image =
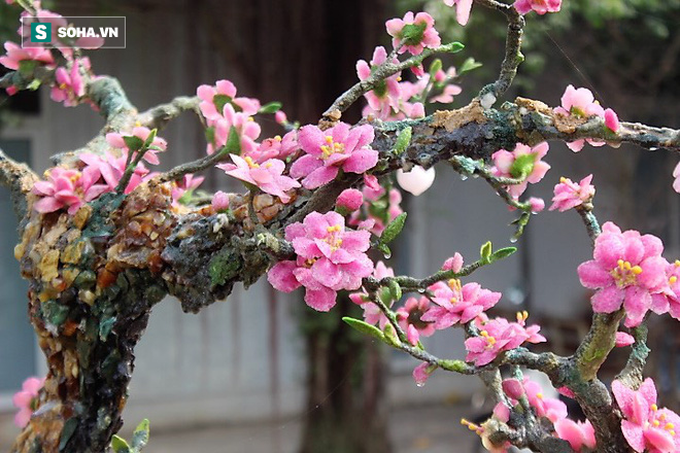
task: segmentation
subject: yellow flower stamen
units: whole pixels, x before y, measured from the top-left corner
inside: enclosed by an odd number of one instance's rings
[[[651,410],[653,411],[657,411],[658,410],[658,406],[656,404],[652,404],[651,406]]]
[[[669,282],[670,284],[674,284],[676,283],[678,279],[677,280],[677,276],[672,276],[669,278]]]
[[[250,156],[246,156],[244,159],[250,168],[259,168],[259,164],[255,163]]]
[[[669,430],[669,431],[674,429],[674,424],[672,423],[667,423],[664,427],[665,430]]]

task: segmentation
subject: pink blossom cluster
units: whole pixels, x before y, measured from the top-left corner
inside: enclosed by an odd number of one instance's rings
[[[614,111],[610,109],[605,110],[594,98],[593,92],[586,88],[575,88],[569,84],[561,98],[561,106],[554,109],[555,113],[566,116],[573,116],[577,118],[585,118],[593,116],[597,116],[603,118],[607,128],[614,132],[618,131],[619,125],[618,117]],[[586,141],[594,146],[603,146],[605,142],[589,139],[580,139],[566,144],[572,151],[577,152],[582,149]]]
[[[388,34],[392,37],[392,43],[395,50],[400,54],[408,51],[413,55],[419,55],[423,51],[425,47],[435,48],[441,45],[441,40],[438,33],[434,27],[434,19],[428,14],[424,12],[420,12],[415,15],[410,11],[404,15],[403,19],[390,19],[385,23]]]
[[[261,106],[259,100],[245,97],[236,97],[237,90],[234,84],[227,80],[218,80],[214,86],[206,85],[200,85],[197,89],[197,94],[201,101],[199,105],[201,112],[205,118],[209,129],[213,132],[213,141],[208,144],[207,153],[211,154],[217,149],[226,145],[233,127],[239,137],[240,147],[242,154],[258,149],[255,141],[261,133],[261,129],[258,123],[253,120],[252,116],[258,112]]]
[[[400,191],[395,188],[385,189],[374,176],[367,175],[364,179],[366,183],[362,190],[364,203],[361,209],[352,213],[348,221],[349,225],[356,226],[361,229],[365,229],[377,236],[380,236],[384,230],[385,226],[403,212],[400,206],[402,199]]]
[[[69,215],[74,215],[83,204],[90,202],[104,193],[115,190],[124,173],[127,159],[127,152],[123,151],[121,156],[117,157],[113,152],[108,151],[102,156],[84,152],[79,158],[85,165],[81,170],[58,167],[53,167],[46,172],[46,181],[36,181],[31,191],[40,198],[33,206],[35,210],[41,213],[48,213],[66,209]],[[129,193],[143,181],[150,177],[149,170],[140,163],[136,167],[124,192]]]
[[[512,152],[502,149],[495,152],[492,156],[494,166],[491,172],[498,177],[513,178],[521,181],[520,183],[506,186],[508,193],[516,199],[525,191],[529,183],[535,184],[539,182],[545,175],[550,168],[550,165],[541,160],[547,154],[549,147],[547,142],[543,142],[533,147],[530,147],[521,143],[517,143],[515,148]]]
[[[22,390],[18,392],[13,396],[12,401],[14,406],[19,409],[14,418],[14,422],[17,427],[23,428],[28,424],[33,413],[37,409],[38,395],[44,384],[45,378],[30,377],[23,382],[22,386]]]
[[[324,131],[313,125],[303,126],[298,133],[298,139],[299,145],[305,154],[298,158],[291,167],[290,172],[291,176],[297,179],[302,178],[302,185],[308,189],[313,189],[326,184],[336,178],[340,170],[352,173],[362,174],[376,165],[378,160],[378,152],[369,147],[374,138],[374,128],[369,125],[363,125],[352,128],[348,124],[340,122],[331,128]]]
[[[662,240],[652,235],[641,235],[638,231],[630,230],[624,232],[612,222],[606,222],[602,228],[602,233],[597,237],[592,260],[582,263],[578,268],[578,274],[582,285],[596,291],[591,298],[593,309],[596,313],[611,313],[623,307],[626,313],[625,324],[628,328],[640,325],[649,309],[658,314],[669,312],[671,301],[675,304],[678,298],[670,284],[677,282],[677,277],[669,276],[667,272],[671,266],[661,255],[663,251]]]
[[[279,291],[290,292],[301,286],[306,288],[305,301],[309,306],[319,311],[329,311],[335,304],[338,290],[358,290],[362,284],[362,279],[372,274],[375,267],[366,254],[370,244],[370,232],[362,231],[346,230],[344,218],[340,214],[331,211],[325,214],[314,212],[307,215],[302,223],[295,223],[286,227],[285,238],[292,244],[297,256],[296,260],[281,261],[272,267],[268,274],[268,281]]]
[[[457,77],[456,68],[452,66],[445,72],[442,68],[435,72],[434,77],[434,86],[442,90],[440,94],[431,98],[429,102],[435,102],[447,104],[453,102],[455,96],[461,93],[463,89],[458,85],[451,82]]]
[[[215,166],[223,170],[226,174],[237,178],[247,183],[257,187],[264,192],[279,197],[283,203],[287,203],[291,200],[287,192],[294,188],[300,187],[300,183],[293,178],[283,175],[285,168],[285,164],[282,160],[276,159],[269,159],[259,164],[253,161],[251,157],[247,155],[243,158],[235,154],[230,154],[233,164],[220,164]]]
[[[3,44],[6,51],[6,55],[0,57],[0,64],[11,70],[18,70],[22,61],[31,61],[35,62],[39,65],[44,65],[48,67],[53,67],[54,61],[52,54],[49,50],[41,47],[28,47],[24,48],[12,42],[7,41]],[[14,86],[10,86],[5,89],[9,95],[13,95],[17,93],[18,89]]]
[[[567,441],[575,452],[580,452],[584,449],[593,450],[597,447],[593,425],[589,421],[579,422],[568,419],[567,405],[558,399],[546,396],[544,391],[540,384],[525,377],[522,381],[515,379],[505,379],[502,383],[503,392],[508,396],[511,408],[517,407],[519,398],[526,397],[527,401],[538,417],[544,417],[554,424],[556,437]],[[504,408],[498,408],[493,412],[504,414],[503,419],[506,423],[509,419],[509,408],[502,403],[497,403]]]
[[[534,10],[538,15],[543,15],[549,12],[560,12],[562,0],[516,0],[514,4],[515,9],[521,14],[524,15]]]
[[[487,316],[483,313],[473,321],[479,332],[479,336],[470,337],[464,342],[467,352],[465,361],[472,362],[477,366],[482,366],[492,362],[500,353],[514,349],[526,342],[533,343],[538,343],[546,341],[545,337],[539,334],[540,328],[537,324],[525,327],[528,313],[517,313],[517,322],[510,322],[500,317],[489,320]]]
[[[133,137],[142,141],[146,142],[152,132],[149,128],[142,126],[136,126],[129,132],[112,132],[106,134],[106,140],[110,146],[121,150],[126,154],[131,151],[124,139]],[[150,164],[157,165],[160,163],[157,153],[165,151],[167,147],[167,143],[165,139],[155,136],[150,144],[150,147],[144,153],[143,159]],[[133,151],[133,159],[136,159],[136,153],[139,151],[135,149]]]
[[[81,99],[86,93],[86,89],[84,80],[81,74],[81,70],[85,72],[90,72],[90,62],[88,57],[74,60],[71,64],[70,71],[63,67],[57,68],[55,72],[55,84],[51,89],[51,98],[56,102],[64,102],[64,106],[71,107],[78,105]]]
[[[559,184],[555,185],[554,190],[553,203],[548,210],[553,210],[557,209],[561,212],[574,208],[592,200],[595,194],[595,187],[591,184],[593,176],[592,174],[582,179],[578,184],[575,183],[568,178],[562,177]]]
[[[457,324],[466,324],[497,304],[503,294],[499,292],[493,292],[474,282],[462,285],[460,279],[451,279],[447,282],[438,282],[428,288],[434,295],[432,299],[434,306],[427,311],[422,317],[424,321],[432,322],[435,328],[439,330],[445,329]]]
[[[640,386],[638,390],[632,390],[624,385],[621,381],[616,380],[612,381],[612,391],[623,416],[621,428],[626,440],[633,450],[639,453],[646,451],[653,453],[672,453],[680,451],[680,417],[674,412],[665,408],[659,408],[656,403],[657,399],[657,392],[652,378],[647,378]]]

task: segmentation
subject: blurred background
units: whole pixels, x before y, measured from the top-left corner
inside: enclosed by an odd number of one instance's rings
[[[278,294],[263,281],[247,291],[237,288],[229,298],[194,315],[183,314],[175,299],[157,305],[140,345],[125,415],[127,433],[144,417],[151,418],[152,434],[148,452],[364,453],[415,452],[431,453],[477,451],[479,440],[458,423],[461,417],[476,419],[491,410],[477,379],[436,372],[422,389],[410,377],[416,361],[357,335],[339,321],[343,315],[362,316],[351,303],[342,302],[327,315],[306,308],[300,293]],[[357,80],[354,63],[361,58],[369,60],[375,45],[390,46],[383,22],[408,10],[426,10],[433,15],[444,41],[459,40],[467,45],[463,52],[445,58],[445,68],[473,57],[484,65],[458,81],[463,90],[446,109],[464,106],[485,84],[495,80],[504,49],[505,17],[476,5],[467,28],[456,25],[453,12],[440,1],[331,0],[134,0],[101,1],[71,0],[44,2],[44,7],[65,15],[122,15],[127,17],[127,49],[90,52],[94,73],[117,76],[140,111],[178,96],[194,94],[197,86],[224,78],[234,81],[241,95],[282,102],[289,119],[313,124],[334,99]],[[567,84],[589,87],[604,106],[613,108],[622,120],[680,128],[680,64],[680,0],[564,0],[563,12],[542,17],[529,14],[524,50],[526,58],[516,82],[500,102],[520,96],[536,98],[556,107]],[[528,309],[557,353],[570,354],[589,327],[589,294],[578,282],[576,266],[591,256],[589,239],[575,212],[545,212],[533,217],[512,258],[477,272],[473,278],[485,287],[505,294],[495,313],[514,317],[514,311]],[[667,259],[680,255],[680,206],[670,177],[678,158],[663,150],[650,154],[625,145],[618,149],[588,147],[577,155],[555,142],[546,160],[553,166],[543,182],[530,188],[530,195],[549,199],[560,175],[576,181],[593,172],[597,192],[595,203],[597,217],[664,238]],[[477,258],[480,245],[490,239],[496,248],[510,245],[513,215],[482,180],[463,180],[447,167],[438,166],[435,186],[418,198],[404,194],[403,208],[410,214],[390,264],[399,272],[423,277],[437,270],[457,250],[470,262]],[[8,450],[15,435],[11,398],[26,377],[47,371],[26,316],[26,288],[12,253],[18,237],[7,191],[0,189],[0,294],[0,450]],[[0,93],[0,148],[41,172],[50,166],[48,156],[80,147],[99,131],[104,122],[87,105],[68,109],[52,102],[46,88],[8,98]],[[659,379],[664,405],[678,409],[677,330],[671,320],[656,318],[650,331],[653,353],[647,372]],[[161,164],[167,168],[204,154],[205,142],[198,120],[187,113],[160,134],[170,142]],[[439,332],[424,343],[434,354],[449,358],[464,357],[462,332]],[[0,38],[16,40],[17,10],[1,2]],[[206,190],[242,190],[216,171],[203,183]],[[612,377],[625,358],[619,351],[608,360],[602,375]],[[283,132],[277,123],[263,121],[263,138]],[[345,119],[359,120],[359,105]]]

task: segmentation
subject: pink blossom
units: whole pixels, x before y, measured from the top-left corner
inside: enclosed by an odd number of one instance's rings
[[[352,128],[347,124],[342,122],[325,131],[321,131],[317,126],[309,125],[302,127],[298,134],[298,140],[301,148],[307,153],[294,162],[289,173],[296,179],[304,177],[302,183],[305,188],[312,189],[322,186],[335,179],[340,169],[346,172],[361,174],[375,166],[378,160],[378,152],[368,147],[374,138],[374,128],[368,124]]]
[[[567,116],[574,116],[578,118],[586,118],[592,116],[598,116],[604,119],[604,110],[597,100],[595,100],[592,92],[586,88],[581,88],[575,89],[572,85],[568,85],[561,99],[562,106],[554,109],[555,113],[561,114]],[[594,146],[603,146],[604,142],[587,139],[588,140],[581,139],[566,144],[572,151],[577,152],[582,149],[586,141]]]
[[[453,257],[446,259],[442,266],[441,270],[448,271],[452,271],[457,274],[462,268],[464,263],[462,255],[460,253],[456,252]]]
[[[51,89],[51,98],[56,102],[64,102],[65,106],[70,107],[78,105],[80,98],[85,95],[85,85],[79,71],[79,63],[74,61],[69,72],[63,67],[57,68],[55,75],[56,83]]]
[[[450,279],[447,283],[438,282],[428,288],[434,294],[433,301],[436,305],[430,308],[422,317],[423,321],[433,322],[436,329],[445,329],[457,323],[466,324],[483,312],[496,305],[503,294],[484,289],[477,283],[468,283],[462,286],[459,279]]]
[[[179,182],[175,182],[172,189],[171,194],[172,199],[174,205],[181,203],[181,200],[184,195],[188,193],[190,194],[204,181],[205,177],[196,177],[192,174],[185,174]]]
[[[657,394],[654,382],[651,378],[646,378],[637,391],[631,390],[618,380],[612,381],[612,391],[624,418],[621,424],[622,431],[628,443],[636,452],[641,453],[647,449],[651,453],[670,453],[680,451],[680,436],[675,432],[676,427],[680,427],[680,416],[665,408],[659,409],[656,404]]]
[[[561,7],[562,0],[515,0],[514,6],[520,14],[524,15],[531,11],[536,11],[539,15],[543,15],[549,12],[559,12]]]
[[[110,151],[106,151],[103,156],[97,155],[90,153],[83,153],[78,157],[88,166],[95,167],[100,173],[107,187],[106,192],[115,190],[125,172],[128,153],[126,151],[122,151],[120,156],[116,156]],[[135,169],[126,188],[123,193],[128,194],[138,186],[143,181],[151,177],[147,168],[140,162]]]
[[[364,94],[370,108],[376,112],[381,112],[385,113],[377,115],[382,119],[390,116],[393,110],[399,111],[400,87],[399,82],[400,76],[400,72],[395,74],[379,82],[377,86],[372,90]],[[366,80],[376,68],[383,64],[387,61],[387,52],[384,47],[379,46],[375,48],[370,64],[363,60],[359,60],[356,65],[357,74],[360,80]],[[399,62],[397,58],[393,58],[390,63],[397,64]]]
[[[431,102],[446,103],[444,104],[453,103],[454,97],[462,92],[462,88],[460,86],[453,84],[447,84],[443,89],[442,93],[430,99]]]
[[[431,364],[427,362],[424,362],[419,365],[415,367],[412,374],[414,380],[418,386],[424,386],[427,380],[432,373],[436,370],[437,366]]]
[[[263,140],[260,144],[256,144],[256,149],[242,154],[243,157],[247,156],[251,157],[254,162],[258,163],[262,163],[267,160],[273,158],[284,159],[298,150],[299,148],[297,141],[297,131],[290,131],[282,137],[281,136],[277,136]]]
[[[420,12],[415,15],[410,11],[405,14],[404,19],[391,19],[386,22],[386,28],[389,35],[393,37],[392,42],[393,46],[400,54],[407,51],[414,55],[419,55],[425,47],[429,47],[433,48],[441,45],[441,40],[438,33],[434,27],[434,19],[428,13]]]
[[[418,196],[427,191],[434,181],[436,176],[434,167],[430,167],[426,171],[423,167],[415,165],[409,172],[405,172],[401,169],[398,170],[396,175],[397,181],[400,187],[415,196]]]
[[[518,322],[509,323],[505,318],[497,318],[490,320],[483,314],[478,317],[475,323],[480,331],[480,336],[468,338],[465,342],[467,353],[465,361],[472,362],[477,366],[482,366],[492,362],[501,352],[515,349],[525,342],[538,343],[546,341],[545,337],[539,334],[540,326],[534,325],[525,328],[525,322],[529,314],[525,312],[518,315]]]
[[[629,334],[624,332],[618,331],[615,336],[615,346],[618,347],[624,347],[629,346],[635,343],[635,340],[633,336]]]
[[[547,397],[544,395],[544,391],[540,384],[525,377],[523,384],[528,402],[534,409],[537,416],[547,418],[554,423],[567,417],[567,409],[566,404],[556,398]]]
[[[509,194],[517,199],[526,189],[529,183],[535,184],[539,182],[545,175],[550,168],[550,165],[541,160],[547,154],[549,147],[545,141],[531,148],[525,144],[518,143],[512,152],[502,149],[495,152],[492,156],[494,167],[492,171],[495,176],[521,180],[521,183],[508,186],[506,188]]]
[[[472,6],[474,0],[444,0],[445,4],[450,7],[456,4],[456,17],[457,21],[460,25],[465,26],[469,19]]]
[[[280,110],[275,113],[275,120],[278,124],[282,125],[286,125],[288,122],[287,116],[284,111]]]
[[[502,388],[504,393],[511,399],[518,400],[525,395],[524,384],[517,379],[504,379],[502,382]]]
[[[619,118],[615,111],[608,107],[604,112],[605,126],[614,132],[617,132],[620,126]]]
[[[361,306],[364,311],[363,315],[365,322],[374,325],[378,325],[382,331],[389,321],[379,306],[372,302],[370,300],[364,289],[362,292],[350,293],[349,296],[350,300],[356,304]],[[372,275],[375,279],[380,280],[386,277],[394,277],[394,272],[392,268],[385,265],[382,261],[378,261]]]
[[[215,166],[223,170],[227,174],[258,187],[262,191],[279,197],[284,204],[290,202],[290,197],[286,192],[294,188],[300,187],[300,184],[292,178],[281,175],[285,169],[285,163],[278,159],[270,159],[260,164],[255,163],[248,155],[244,158],[232,153],[231,157],[234,164],[220,164]]]
[[[7,53],[5,56],[0,57],[0,64],[11,70],[18,70],[21,61],[35,61],[41,64],[50,65],[54,63],[54,61],[50,50],[40,47],[29,47],[23,48],[12,42],[8,41],[4,43],[4,47]]]
[[[538,197],[531,197],[526,201],[529,203],[531,210],[532,213],[538,213],[542,211],[545,207],[545,203],[543,199]]]
[[[554,423],[555,431],[558,438],[565,440],[569,443],[572,449],[577,453],[582,451],[584,447],[590,450],[595,450],[596,446],[596,441],[594,429],[589,420],[582,422],[576,422],[566,418],[563,418],[558,420]]]
[[[120,149],[127,153],[130,151],[125,141],[125,137],[136,137],[145,142],[151,134],[151,130],[148,127],[138,126],[133,128],[131,132],[121,133],[106,133],[106,140],[112,147]],[[162,137],[155,136],[151,144],[153,148],[146,151],[143,158],[146,161],[151,164],[156,165],[160,163],[159,159],[155,153],[165,151],[167,147],[167,142]],[[135,150],[135,155],[137,151]]]
[[[212,208],[217,212],[226,210],[229,206],[230,200],[228,194],[222,191],[217,191],[213,196],[211,204]]]
[[[225,104],[223,111],[223,117],[218,118],[214,123],[215,131],[214,135],[215,139],[215,145],[220,148],[226,145],[233,128],[238,135],[240,140],[240,151],[244,156],[257,150],[258,146],[255,141],[259,136],[261,132],[261,127],[252,117],[243,112],[236,112],[232,104]],[[213,150],[211,146],[207,149],[208,154],[212,154]]]
[[[374,270],[373,264],[366,254],[370,244],[370,232],[346,230],[343,216],[332,211],[325,214],[314,212],[307,215],[302,223],[295,223],[286,227],[285,239],[291,242],[297,256],[296,261],[281,261],[271,268],[267,278],[274,288],[284,292],[289,292],[303,285],[306,289],[305,301],[311,307],[319,311],[329,311],[335,304],[337,290],[356,290],[361,287],[363,278],[368,277]]]
[[[346,214],[358,210],[362,205],[364,200],[362,192],[356,189],[345,189],[338,197],[336,203],[336,208],[342,208]]]
[[[349,224],[353,226],[357,226],[368,230],[378,237],[384,230],[386,224],[393,220],[404,211],[399,207],[402,200],[401,192],[393,187],[388,193],[382,186],[378,185],[376,190],[373,186],[366,185],[362,191],[365,201],[363,211],[365,211],[367,217],[365,221],[361,221],[361,211],[356,211],[350,216]]]
[[[54,167],[46,172],[47,181],[37,181],[33,187],[33,193],[41,197],[34,205],[34,209],[38,212],[43,213],[53,212],[68,207],[68,213],[73,216],[83,204],[92,200],[108,190],[107,186],[103,184],[96,184],[100,178],[100,171],[94,167],[87,167],[81,172],[77,170]]]
[[[595,241],[594,259],[581,264],[578,268],[578,274],[582,285],[587,288],[597,290],[591,299],[594,311],[598,313],[611,313],[617,310],[623,305],[626,311],[625,326],[632,327],[639,325],[650,308],[659,314],[668,310],[668,304],[659,308],[651,296],[666,290],[668,283],[665,271],[668,263],[661,255],[663,251],[663,245],[660,239],[651,235],[642,235],[633,229],[622,233],[618,226],[610,222],[603,224],[602,232]]]
[[[397,308],[396,315],[400,326],[406,331],[409,342],[415,346],[418,343],[420,335],[427,337],[431,336],[436,330],[433,322],[429,322],[423,319],[423,315],[430,309],[430,300],[424,295],[419,298],[411,297],[407,299],[404,306]]]
[[[199,107],[204,117],[211,121],[215,121],[221,118],[223,110],[226,105],[233,105],[232,110],[244,113],[245,116],[251,116],[258,112],[260,108],[260,102],[256,99],[242,97],[236,98],[237,89],[234,84],[228,80],[218,80],[214,86],[206,85],[200,85],[197,89],[197,95],[201,100]]]
[[[559,184],[555,185],[554,190],[553,204],[549,208],[550,211],[557,209],[561,212],[571,209],[582,204],[590,201],[595,194],[595,188],[591,183],[593,175],[591,174],[581,180],[578,185],[568,178],[562,177]]]
[[[22,390],[15,393],[12,400],[15,407],[19,409],[14,419],[15,425],[20,428],[24,428],[28,424],[33,413],[37,408],[39,391],[44,386],[45,378],[30,377],[23,382],[22,386]]]

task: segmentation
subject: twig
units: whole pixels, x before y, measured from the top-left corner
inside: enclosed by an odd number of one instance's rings
[[[185,111],[191,110],[199,114],[198,106],[201,100],[196,96],[179,96],[168,103],[159,105],[139,114],[138,119],[141,124],[152,129],[155,128],[160,130],[166,126],[169,121],[178,117]]]
[[[338,97],[328,109],[323,113],[322,118],[333,121],[337,119],[336,112],[344,112],[365,93],[375,88],[379,82],[396,73],[414,66],[421,64],[424,59],[437,53],[442,53],[457,52],[463,48],[462,44],[455,42],[435,48],[427,48],[420,54],[403,61],[398,64],[394,64],[389,60],[376,68],[374,72],[366,79],[357,83]]]

